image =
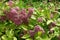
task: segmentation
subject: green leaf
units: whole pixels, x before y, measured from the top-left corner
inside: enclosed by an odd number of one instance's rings
[[[33,14],[31,17],[31,19],[36,20],[36,18]]]
[[[41,36],[42,32],[40,30],[38,33],[38,36]]]
[[[52,20],[48,20],[47,22],[47,26],[48,25],[52,22],[54,21]]]
[[[59,28],[57,27],[55,27],[50,30],[54,30],[54,34],[52,35],[57,36],[59,35]]]
[[[43,40],[39,37],[41,36],[39,36],[34,39],[36,40]]]
[[[17,40],[17,38],[15,37],[13,37],[13,40]]]
[[[29,39],[25,39],[28,40],[33,40],[31,38],[27,38]]]
[[[21,38],[26,39],[30,37],[30,35],[28,34],[25,35]]]
[[[58,26],[60,26],[60,24],[55,24]]]
[[[0,32],[0,35],[2,35],[2,32]]]
[[[14,32],[11,28],[11,30],[6,30],[6,34],[9,38],[13,38],[14,34]]]
[[[4,40],[8,40],[8,37],[5,35],[4,34],[1,38]]]
[[[19,27],[22,28],[24,30],[28,30],[27,27],[28,26],[22,25]]]

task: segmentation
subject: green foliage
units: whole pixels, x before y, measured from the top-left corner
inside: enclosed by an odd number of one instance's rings
[[[57,0],[56,1],[52,1],[52,2],[47,2],[47,0],[44,1],[44,0],[43,1],[42,0],[20,0],[18,1],[18,0],[13,0],[14,3],[13,7],[11,7],[6,4],[8,3],[8,0],[4,0],[0,2],[0,16],[4,16],[5,15],[4,12],[2,11],[7,10],[7,11],[10,11],[10,8],[13,8],[17,6],[20,8],[20,11],[17,12],[21,12],[21,10],[25,8],[27,10],[27,9],[32,7],[34,10],[33,14],[32,14],[32,16],[29,18],[29,22],[28,25],[26,25],[23,23],[21,25],[16,25],[16,24],[14,24],[14,22],[10,20],[7,19],[7,20],[3,21],[3,22],[1,21],[1,17],[0,17],[0,40],[24,40],[25,39],[25,40],[57,40],[58,38],[57,38],[60,35],[60,3]],[[45,33],[43,35],[42,32],[41,32],[40,31],[35,34],[33,38],[30,37],[30,35],[29,35],[29,30],[31,30],[34,29],[35,25],[40,25],[45,30]],[[54,27],[52,26],[52,28],[51,29],[48,28],[49,26],[48,26],[51,22],[56,22],[56,26],[55,26]],[[39,22],[37,21],[39,17],[43,17],[43,22]],[[51,34],[49,34],[49,32],[50,30],[54,30],[54,33]],[[53,12],[53,15],[55,17],[51,18],[51,15],[50,14]],[[23,34],[22,37],[20,37],[20,34]],[[25,12],[28,14],[28,11]],[[56,13],[54,13],[55,11]],[[24,31],[26,31],[24,32]],[[57,2],[56,2],[57,1]],[[58,3],[57,2],[58,2]],[[57,8],[57,9],[56,9]],[[57,10],[57,11],[56,10]],[[7,18],[7,17],[6,17]]]

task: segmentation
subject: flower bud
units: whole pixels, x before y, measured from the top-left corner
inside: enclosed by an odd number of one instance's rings
[[[2,21],[2,22],[6,20],[6,16],[0,16],[0,21]]]
[[[50,34],[54,33],[54,30],[50,30],[49,33]]]
[[[42,16],[40,19],[39,17],[37,21],[39,22],[43,22]]]
[[[34,37],[35,33],[33,30],[30,30],[29,33],[31,37]]]
[[[56,22],[51,22],[48,26],[49,30],[50,29],[56,26]]]
[[[45,33],[44,29],[38,25],[36,25],[34,29],[35,33],[36,32],[42,31],[42,33]]]

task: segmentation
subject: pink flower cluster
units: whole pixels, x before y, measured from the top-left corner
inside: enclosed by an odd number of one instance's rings
[[[31,37],[34,37],[35,34],[40,31],[41,32],[43,33],[41,34],[45,33],[44,29],[38,25],[37,24],[34,28],[34,30],[30,30],[29,33]]]
[[[32,9],[34,8],[28,8],[28,13],[26,13],[26,9],[24,9],[20,10],[19,7],[14,7],[16,8],[12,8],[7,12],[5,12],[7,19],[11,20],[13,22],[17,25],[19,25],[23,23],[26,24],[28,24],[28,21],[31,16],[32,15],[34,10]]]

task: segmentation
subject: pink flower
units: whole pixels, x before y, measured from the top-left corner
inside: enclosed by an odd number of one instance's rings
[[[12,7],[14,3],[14,2],[10,0],[8,3],[9,6]]]
[[[45,33],[44,29],[38,25],[36,25],[34,29],[35,33],[36,32],[42,31],[40,32]]]
[[[39,22],[43,22],[43,18],[42,17],[38,18],[37,22],[38,21]]]
[[[5,21],[6,20],[6,16],[0,16],[0,21]]]
[[[15,7],[15,10],[19,11],[21,9],[19,7]]]
[[[28,13],[27,17],[30,18],[33,13],[34,9],[32,8],[28,8]]]
[[[18,25],[22,24],[22,20],[18,19],[13,19],[13,22],[17,25]]]
[[[33,30],[30,30],[29,33],[31,37],[34,37],[35,33]]]
[[[11,8],[10,13],[17,14],[17,10],[16,10],[13,8]]]

